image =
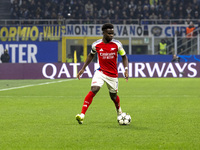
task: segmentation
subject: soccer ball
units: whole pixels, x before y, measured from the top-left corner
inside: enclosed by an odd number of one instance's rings
[[[131,120],[131,116],[128,114],[124,112],[125,113],[123,113],[117,117],[117,122],[118,120],[119,125],[126,125],[130,124]]]

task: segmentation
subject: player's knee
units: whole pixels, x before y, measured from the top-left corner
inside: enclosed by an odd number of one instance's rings
[[[91,90],[95,95],[100,89],[100,87],[98,86],[93,86],[92,85]]]
[[[117,93],[110,93],[110,98],[114,101],[115,101],[117,97]]]

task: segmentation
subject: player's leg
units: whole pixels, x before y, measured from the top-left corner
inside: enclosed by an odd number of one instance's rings
[[[120,105],[120,99],[118,95],[117,96],[118,88],[118,78],[107,77],[105,81],[106,81],[108,89],[109,89],[110,97],[111,99],[114,103],[116,108],[117,114],[118,115],[120,115],[122,112]]]
[[[93,98],[100,89],[100,86],[93,86],[91,87],[91,91],[89,91],[89,92],[86,96],[84,100],[83,106],[82,109],[81,114],[84,114],[84,116],[86,112],[91,103],[92,103],[93,99]]]
[[[76,115],[76,119],[80,125],[81,124],[83,123],[83,120],[85,116],[85,114],[87,110],[92,102],[93,98],[99,90],[101,88],[98,86],[93,86],[91,87],[91,91],[89,91],[89,92],[86,96],[84,100],[84,102],[82,108],[81,114]]]
[[[120,105],[120,99],[118,95],[116,94],[118,93],[111,93],[110,91],[110,96],[115,105],[117,113],[117,115],[120,115],[122,112]]]
[[[104,82],[101,77],[101,73],[98,71],[96,71],[93,77],[91,85],[91,90],[86,96],[84,100],[83,106],[82,109],[81,114],[84,114],[84,116],[88,108],[92,102],[93,98],[97,93],[100,89],[104,83]]]
[[[104,83],[104,82],[101,78],[100,73],[99,75],[99,70],[98,72],[96,71],[92,80],[91,87],[91,91],[89,91],[89,92],[86,96],[84,100],[84,102],[82,108],[81,114],[76,115],[76,120],[80,123],[78,124],[82,124],[83,122],[83,120],[85,116],[85,114],[93,100],[93,99],[96,94],[100,89]]]

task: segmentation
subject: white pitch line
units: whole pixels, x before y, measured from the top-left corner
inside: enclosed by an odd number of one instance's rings
[[[11,90],[23,88],[36,86],[45,85],[54,83],[65,82],[73,80],[77,80],[75,79],[67,79],[65,80],[61,80],[52,82],[48,82],[36,84],[27,85],[23,86],[15,87],[3,89],[0,89],[0,93],[2,91],[6,91]]]

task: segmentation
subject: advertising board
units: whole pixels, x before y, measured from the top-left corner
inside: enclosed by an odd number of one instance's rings
[[[76,78],[77,71],[81,69],[83,63],[39,63],[33,64],[35,63],[27,64],[29,63],[23,64],[16,63],[14,64],[0,64],[0,79],[65,79]],[[139,62],[141,63],[129,63],[129,77],[132,78],[165,78],[169,77],[176,78],[181,78],[183,77],[188,78],[193,78],[200,77],[200,63],[164,63],[160,62],[156,63],[153,62],[149,63]],[[82,76],[82,78],[92,78],[94,71],[94,70],[98,68],[98,64],[96,63],[91,63],[85,70]],[[118,68],[119,78],[123,77],[124,69],[122,63],[119,63]]]

